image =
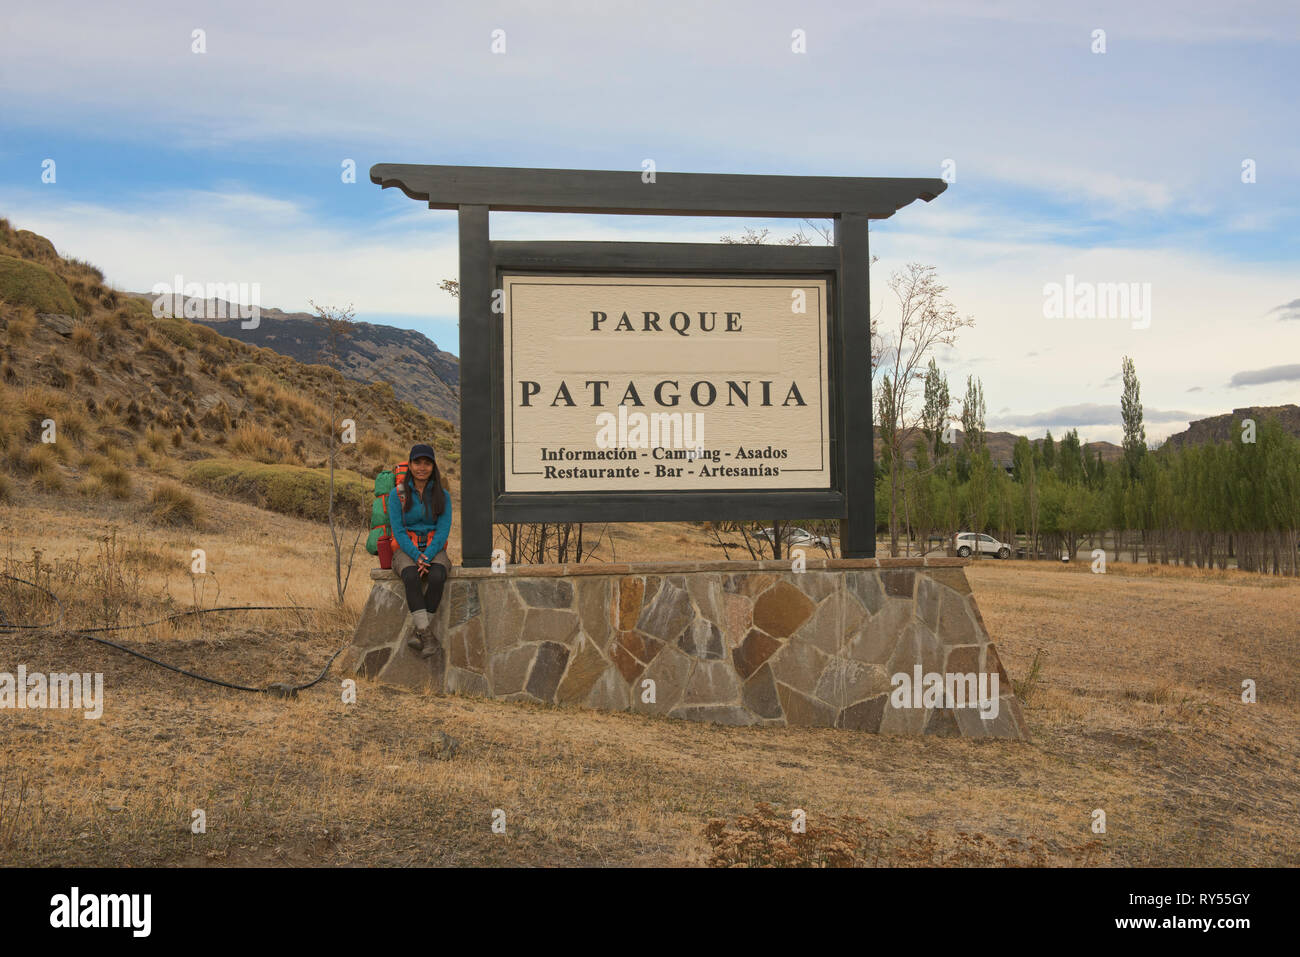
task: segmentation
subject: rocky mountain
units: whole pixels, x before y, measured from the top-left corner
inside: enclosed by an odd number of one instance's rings
[[[459,358],[442,350],[420,332],[354,320],[349,338],[340,346],[341,371],[349,378],[362,383],[391,382],[399,397],[407,399],[419,409],[457,425],[459,421]],[[183,312],[193,322],[207,326],[222,335],[255,346],[267,348],[305,364],[322,363],[326,344],[325,324],[313,314],[261,307],[257,328],[243,329],[239,318],[197,318],[193,316],[237,316],[237,307],[221,300],[208,300],[204,306]],[[152,302],[152,295],[132,294]]]
[[[1247,407],[1233,410],[1233,412],[1191,422],[1187,430],[1171,436],[1166,440],[1165,446],[1176,449],[1189,445],[1226,441],[1237,436],[1233,429],[1233,423],[1245,418],[1252,418],[1258,423],[1267,418],[1276,418],[1289,434],[1300,438],[1300,406],[1289,404],[1270,407]]]

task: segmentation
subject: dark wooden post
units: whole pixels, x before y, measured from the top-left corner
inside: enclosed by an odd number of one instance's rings
[[[503,400],[490,392],[494,316],[492,312],[493,283],[489,237],[489,207],[485,205],[462,205],[458,207],[459,231],[459,258],[460,374],[461,490],[461,565],[468,567],[490,566],[493,537],[493,500],[494,478],[492,444],[486,438],[492,434],[493,408]]]
[[[868,214],[859,212],[846,212],[835,220],[834,237],[839,253],[840,284],[837,306],[841,361],[840,390],[842,406],[837,410],[842,422],[858,425],[857,432],[842,431],[846,515],[840,522],[841,556],[847,558],[875,557],[874,440],[870,353]]]

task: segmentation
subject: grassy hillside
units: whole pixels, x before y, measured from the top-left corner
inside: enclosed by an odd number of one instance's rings
[[[89,264],[61,257],[48,240],[0,221],[0,340],[5,348],[0,370],[0,502],[39,492],[74,494],[83,500],[135,502],[151,514],[185,515],[151,501],[158,479],[170,480],[174,488],[202,488],[289,514],[320,520],[326,516],[324,488],[331,420],[341,429],[345,419],[355,423],[355,443],[338,445],[339,493],[345,497],[340,514],[360,523],[371,478],[382,465],[401,459],[413,441],[432,441],[457,497],[459,448],[455,427],[397,399],[388,383],[363,385],[321,365],[307,365],[267,349],[242,343],[184,319],[153,317],[148,302],[125,296],[104,285],[102,273]]]
[[[433,415],[451,421],[459,421],[459,359],[441,349],[421,332],[359,321],[351,324],[348,337],[338,344],[341,371],[350,378],[364,382],[383,380],[403,382],[403,392],[416,406]],[[239,319],[195,319],[221,334],[254,346],[261,346],[309,365],[327,352],[326,325],[315,315],[262,307],[257,328],[244,329]]]

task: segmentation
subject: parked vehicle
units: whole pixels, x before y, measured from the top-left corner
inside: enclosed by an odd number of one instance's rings
[[[819,547],[829,550],[830,546],[830,538],[826,536],[816,536],[804,529],[796,527],[786,527],[782,534],[782,539],[786,547],[803,547],[808,546]],[[757,536],[771,543],[775,541],[774,529],[769,527],[759,530]]]
[[[990,554],[1002,559],[1008,559],[1011,554],[1011,546],[1001,542],[986,534],[965,532],[954,535],[954,550],[959,557],[968,557],[976,551],[982,554]]]

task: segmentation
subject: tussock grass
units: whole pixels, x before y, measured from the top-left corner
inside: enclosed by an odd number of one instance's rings
[[[6,390],[0,394],[0,449],[10,448],[16,443],[39,442],[47,419],[54,420],[56,440],[60,443],[67,441],[82,443],[91,430],[91,420],[68,393],[38,385]]]
[[[59,467],[57,454],[51,444],[35,443],[19,454],[20,469],[28,476],[36,487],[46,491],[58,491],[64,487],[62,472]]]
[[[291,442],[282,434],[277,434],[266,428],[255,423],[243,423],[234,432],[227,445],[228,451],[233,455],[245,457],[267,464],[296,463],[298,459]]]
[[[219,401],[201,416],[199,423],[203,428],[218,434],[225,433],[231,429],[231,411],[224,401]]]
[[[155,487],[149,498],[149,512],[151,520],[160,525],[198,528],[202,526],[201,512],[198,504],[193,495],[180,486],[170,482],[162,482]]]
[[[65,370],[62,356],[52,347],[51,350],[38,359],[36,363],[36,368],[41,374],[55,389],[65,389],[71,381],[71,377]]]
[[[133,482],[130,472],[126,469],[104,458],[91,465],[91,472],[100,482],[109,495],[117,499],[126,499],[130,498],[133,486]]]
[[[104,339],[106,345],[116,345],[117,333],[128,332],[132,329],[132,312],[125,307],[120,307],[112,312],[101,312],[94,316],[92,320],[100,336]]]
[[[29,304],[23,304],[16,308],[7,322],[5,331],[8,343],[12,346],[24,345],[30,338],[37,328],[36,310]]]
[[[76,351],[87,358],[93,358],[98,352],[98,340],[95,328],[92,323],[82,320],[73,327],[71,338],[71,344]]]
[[[168,340],[159,335],[151,327],[145,335],[140,351],[147,354],[151,353],[166,359],[172,355],[168,345]]]
[[[384,440],[377,436],[367,435],[358,445],[358,450],[361,456],[366,459],[387,462],[393,457],[387,444]]]
[[[132,449],[122,444],[113,438],[106,436],[96,444],[96,450],[102,454],[113,464],[121,466],[128,466],[133,460]]]

